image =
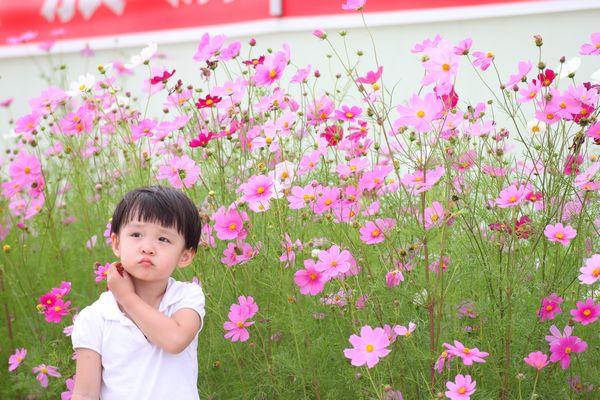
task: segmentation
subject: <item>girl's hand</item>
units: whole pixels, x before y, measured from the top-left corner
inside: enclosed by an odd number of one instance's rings
[[[123,268],[120,262],[113,262],[110,267],[107,276],[107,284],[108,288],[114,295],[118,302],[123,299],[130,295],[135,293],[134,288],[133,282],[130,275]]]

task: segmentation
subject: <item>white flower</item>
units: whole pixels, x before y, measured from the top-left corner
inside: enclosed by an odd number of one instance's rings
[[[91,92],[92,89],[95,82],[95,77],[89,73],[85,75],[80,75],[77,81],[70,83],[70,90],[65,92],[72,97]]]
[[[568,77],[569,74],[574,73],[578,70],[581,64],[581,59],[578,57],[574,57],[564,62],[561,69],[560,65],[556,70],[560,70],[560,73],[559,78],[564,78]]]
[[[591,82],[595,84],[600,84],[600,69],[596,70],[591,76]]]
[[[545,131],[546,127],[546,123],[542,121],[536,120],[538,119],[533,119],[527,123],[527,129],[529,133],[533,134],[537,134],[542,133]]]
[[[147,47],[143,48],[140,54],[132,57],[129,64],[125,64],[124,67],[128,69],[133,69],[137,66],[143,64],[147,62],[154,56],[157,51],[157,44],[153,42],[149,42]]]

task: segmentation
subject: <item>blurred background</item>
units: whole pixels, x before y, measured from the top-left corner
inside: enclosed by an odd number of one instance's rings
[[[254,38],[257,43],[251,54],[255,58],[269,49],[278,50],[285,43],[290,45],[292,62],[299,68],[309,65],[321,71],[320,86],[330,89],[336,73],[343,73],[343,68],[336,60],[329,45],[311,34],[316,27],[326,32],[336,50],[343,53],[347,50],[351,63],[358,59],[357,51],[364,52],[357,67],[360,74],[377,69],[376,54],[379,64],[384,66],[384,80],[387,90],[394,90],[393,105],[402,102],[418,91],[423,73],[419,54],[410,53],[414,45],[438,34],[456,44],[467,37],[473,38],[472,51],[493,52],[503,81],[516,72],[519,60],[532,60],[536,65],[539,55],[532,36],[541,35],[544,42],[541,58],[550,68],[557,68],[563,55],[567,60],[577,56],[581,44],[590,41],[590,34],[599,30],[600,0],[550,0],[542,1],[520,0],[367,0],[363,12],[341,10],[344,0],[1,0],[0,8],[0,147],[5,149],[13,136],[10,121],[30,112],[27,101],[49,85],[65,87],[87,72],[97,75],[96,65],[117,61],[126,63],[151,41],[158,44],[158,58],[151,63],[177,70],[177,78],[193,85],[201,80],[200,68],[205,67],[192,59],[202,35],[207,32],[211,35],[225,34],[230,42],[239,39],[242,43],[241,60],[247,59],[250,39]],[[473,102],[491,99],[471,67],[463,60],[457,88],[458,95]],[[600,68],[598,57],[581,57],[581,64],[576,73],[576,82],[589,81],[592,74]],[[142,88],[142,77],[136,75],[128,84],[128,89],[137,92]],[[492,86],[499,81],[491,68],[482,75]],[[290,67],[283,78],[289,80],[296,70]],[[342,31],[348,32],[344,39],[338,33]]]

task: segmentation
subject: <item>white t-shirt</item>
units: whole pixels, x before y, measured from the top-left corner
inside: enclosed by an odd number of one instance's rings
[[[86,348],[95,351],[101,355],[102,368],[101,399],[106,400],[134,399],[139,400],[194,400],[199,399],[197,384],[198,367],[197,360],[197,336],[181,353],[171,354],[150,343],[134,323],[121,312],[112,293],[107,291],[95,302],[81,311],[77,316],[72,334],[73,348]],[[205,301],[202,289],[197,284],[177,281],[169,277],[167,288],[159,306],[159,311],[168,316],[172,316],[178,309],[187,308],[195,310],[203,321]]]

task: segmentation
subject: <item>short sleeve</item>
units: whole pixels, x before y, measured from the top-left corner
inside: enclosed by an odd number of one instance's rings
[[[184,308],[189,308],[195,310],[201,318],[201,325],[200,329],[202,329],[204,320],[205,310],[205,297],[201,287],[197,284],[185,282],[178,290],[182,291],[181,295],[178,300],[173,304],[172,309],[173,314],[177,311]]]
[[[81,348],[85,348],[93,350],[102,355],[102,318],[96,309],[88,306],[81,311],[77,316],[74,323],[73,331],[71,336],[73,349]]]

